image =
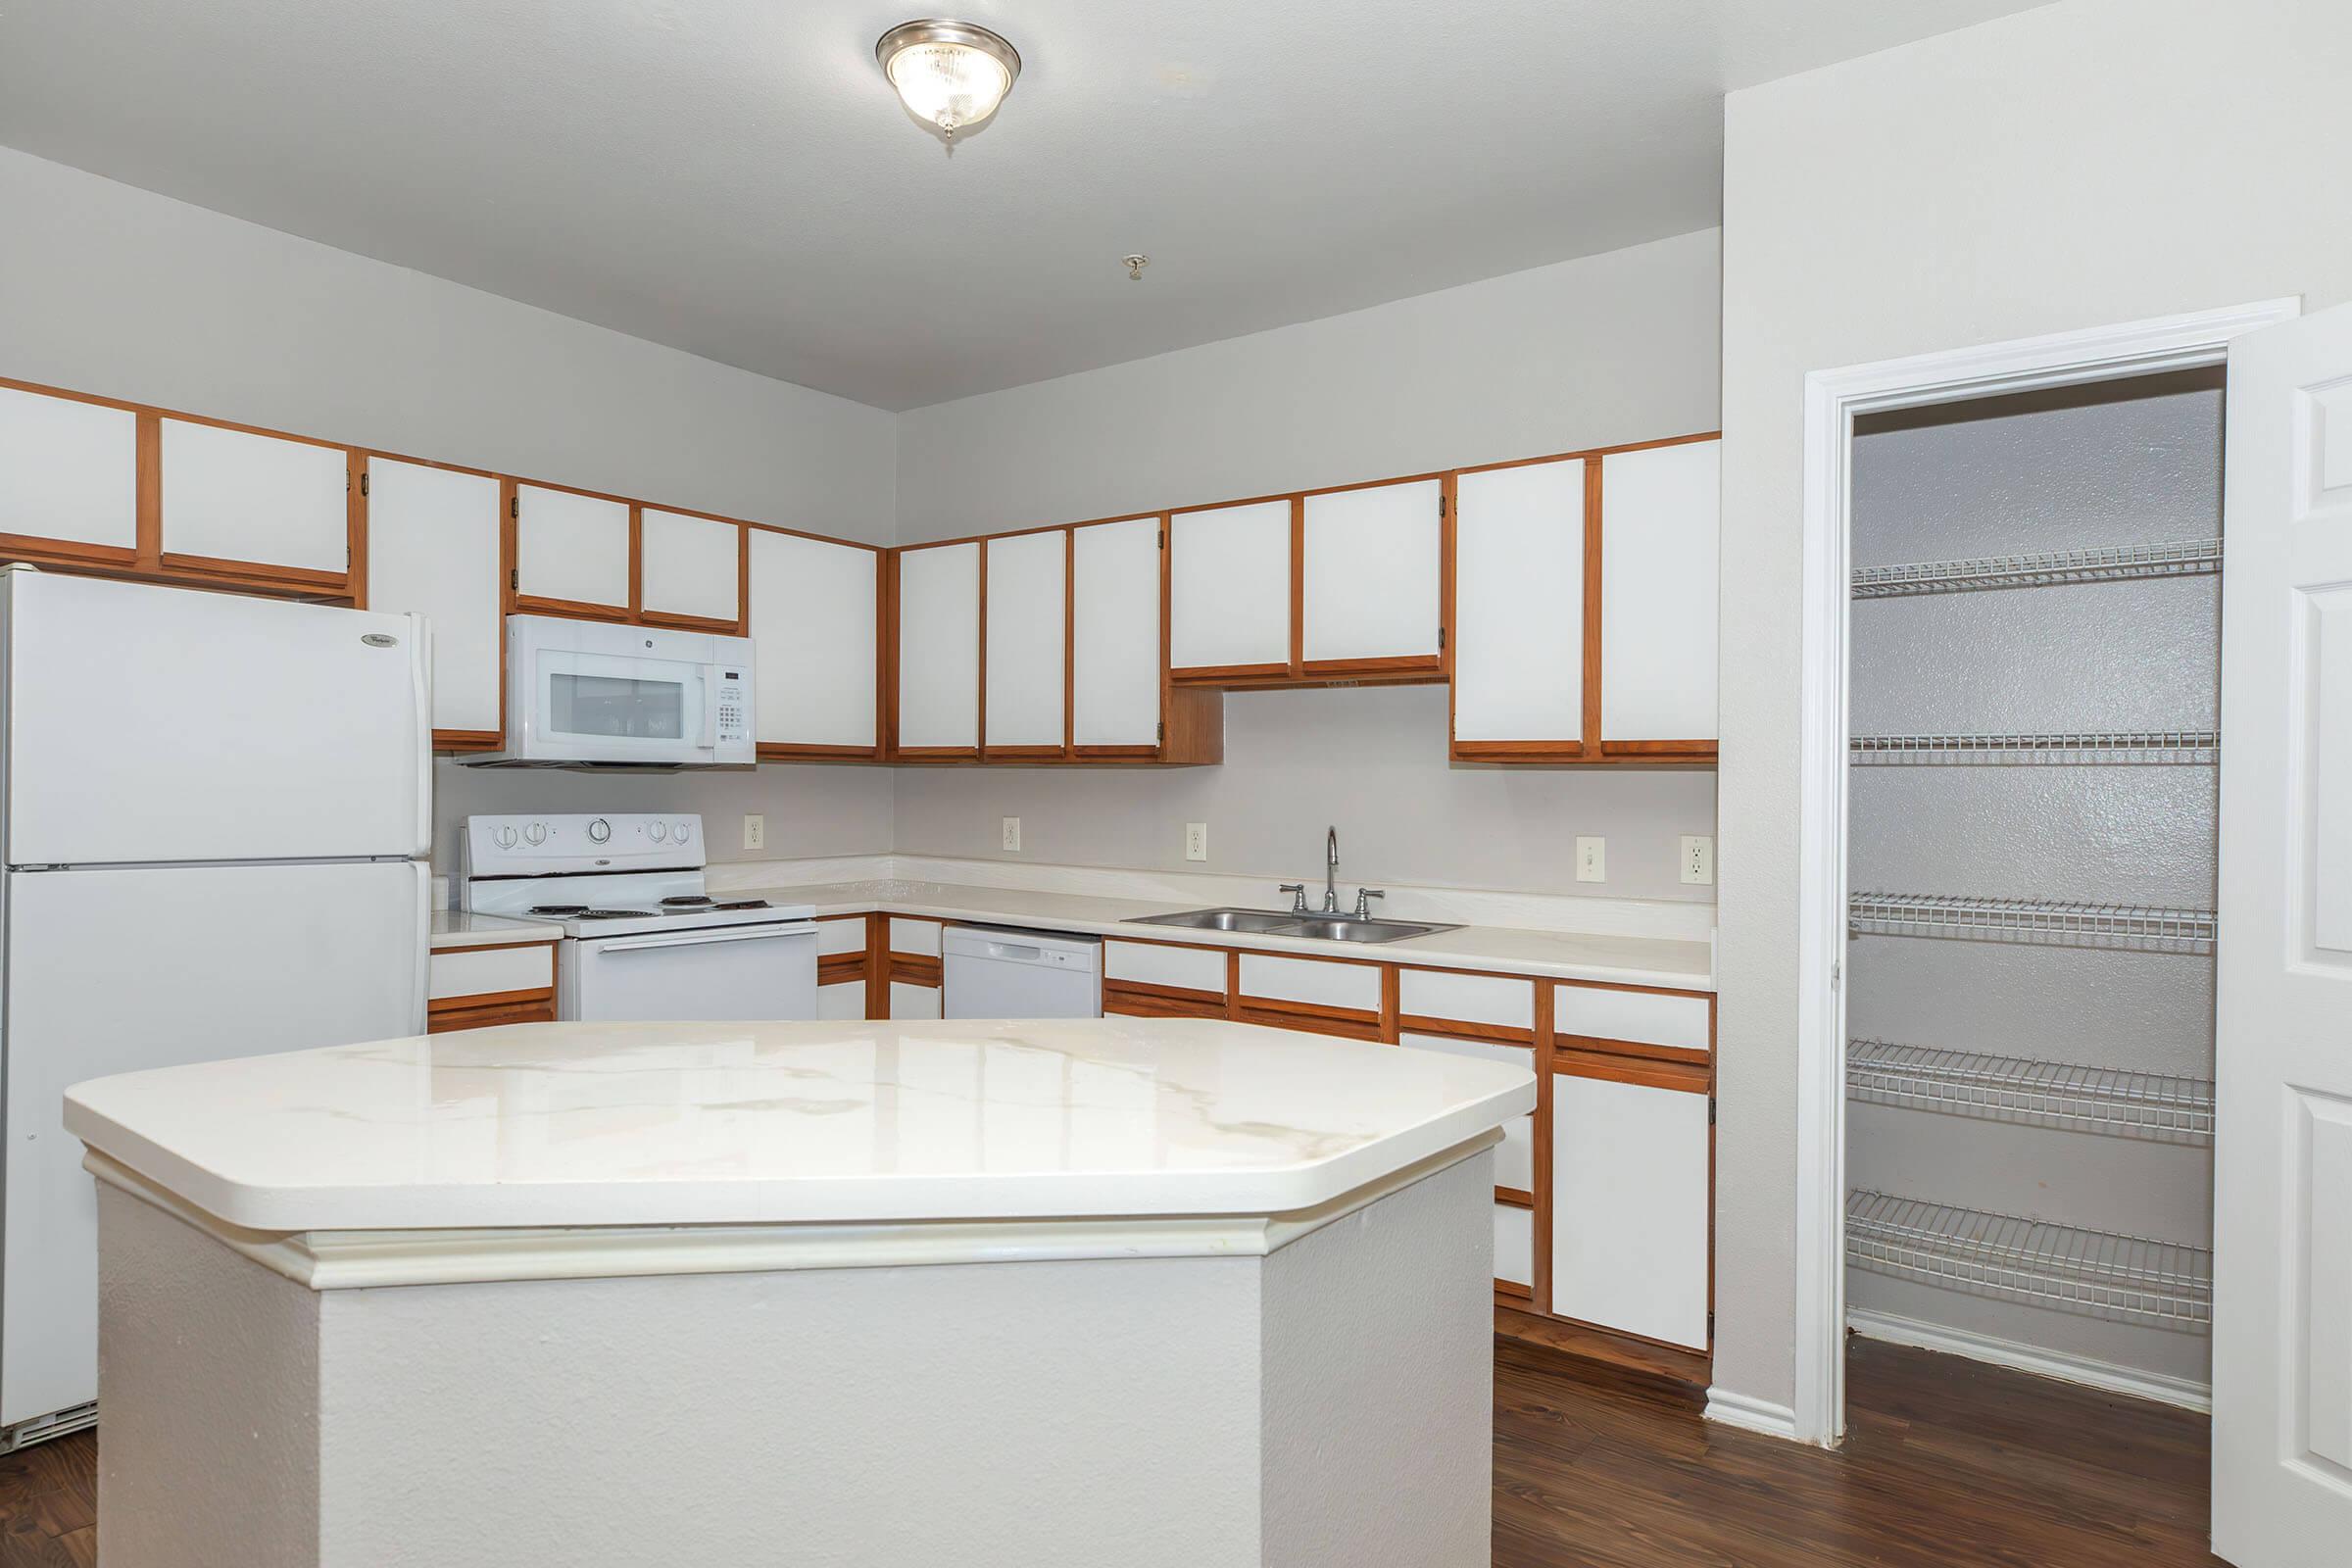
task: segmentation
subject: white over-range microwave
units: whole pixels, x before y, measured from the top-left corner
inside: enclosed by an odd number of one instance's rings
[[[754,765],[752,643],[748,638],[516,613],[507,618],[506,740],[501,752],[468,760],[478,765],[663,768]]]

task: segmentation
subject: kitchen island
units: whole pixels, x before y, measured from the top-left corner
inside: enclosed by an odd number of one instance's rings
[[[1484,1564],[1489,1550],[1493,1153],[1501,1125],[1535,1105],[1532,1075],[1496,1062],[1202,1019],[1042,1022],[528,1025],[184,1066],[78,1085],[66,1111],[99,1185],[101,1247],[100,1494],[108,1568],[202,1562],[485,1568],[636,1562],[1028,1565]]]

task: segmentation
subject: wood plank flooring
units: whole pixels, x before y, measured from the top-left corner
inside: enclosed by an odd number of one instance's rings
[[[2220,1563],[2206,1552],[2206,1422],[2197,1416],[1917,1350],[1853,1340],[1848,1374],[1852,1435],[1833,1453],[1704,1423],[1699,1390],[1655,1373],[1582,1359],[1542,1345],[1496,1338],[1494,1568],[2170,1568]],[[95,1562],[94,1434],[85,1432],[0,1458],[0,1568],[90,1568]]]

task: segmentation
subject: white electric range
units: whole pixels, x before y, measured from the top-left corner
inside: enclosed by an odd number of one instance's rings
[[[558,1011],[565,1021],[804,1020],[815,1018],[817,944],[811,908],[708,893],[701,820],[691,813],[616,813],[469,816],[464,822],[456,893],[459,907],[477,913],[559,924],[566,937],[559,956]]]

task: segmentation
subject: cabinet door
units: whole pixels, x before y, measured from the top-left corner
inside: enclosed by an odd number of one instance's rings
[[[1380,670],[1439,667],[1441,652],[1442,484],[1433,479],[1309,495],[1303,501],[1302,661],[1309,671],[1337,672],[1334,665]]]
[[[940,987],[894,981],[889,986],[890,1018],[894,1020],[938,1020],[942,1015],[942,991]]]
[[[520,483],[515,488],[515,590],[524,610],[560,613],[599,613],[624,616],[629,612],[630,541],[629,507],[623,502]]]
[[[738,622],[741,525],[710,518],[645,509],[640,519],[640,612],[647,621],[686,622],[710,629],[732,631]]]
[[[760,745],[871,752],[878,744],[877,635],[878,551],[754,527],[749,530],[749,634],[755,646],[755,737]]]
[[[1710,1200],[1708,1097],[1702,1090],[1672,1089],[1557,1072],[1552,1100],[1551,1310],[1560,1316],[1700,1350],[1708,1346]]]
[[[1585,465],[1580,459],[1462,473],[1456,483],[1453,634],[1453,734],[1457,755],[1499,754],[1521,749],[1573,755],[1581,749],[1583,734],[1584,643]]]
[[[1286,674],[1291,659],[1292,503],[1287,499],[1171,514],[1169,523],[1171,665],[1177,669],[1216,669],[1230,673]]]
[[[1601,561],[1601,740],[1605,748],[1614,743],[1698,741],[1711,753],[1717,733],[1717,664],[1720,440],[1709,439],[1608,456],[1603,458],[1599,534]]]
[[[978,745],[979,545],[975,543],[908,549],[899,555],[898,619],[899,627],[898,749],[902,752],[940,754],[972,753]]]
[[[1068,530],[1054,530],[986,540],[986,747],[1025,754],[1062,755],[1065,739],[1065,694],[1068,669]]]
[[[0,388],[0,533],[32,541],[56,541],[128,555],[136,546],[137,466],[137,414],[127,410],[10,388]]]
[[[162,546],[165,555],[195,563],[229,563],[277,567],[343,580],[350,570],[349,455],[345,449],[165,417],[160,431]]]
[[[433,726],[440,740],[488,742],[502,732],[501,486],[496,477],[372,457],[367,458],[368,594],[370,609],[426,614],[431,624],[433,655]]]
[[[1073,743],[1079,749],[1113,748],[1154,751],[1158,746],[1161,715],[1161,586],[1160,518],[1145,517],[1075,528],[1072,533],[1073,610]]]

